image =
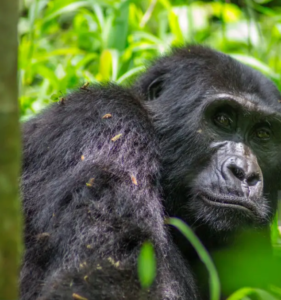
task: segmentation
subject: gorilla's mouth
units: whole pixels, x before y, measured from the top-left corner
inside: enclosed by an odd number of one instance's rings
[[[249,212],[252,214],[256,215],[256,209],[254,204],[249,201],[251,200],[241,197],[228,195],[216,194],[212,194],[204,192],[200,196],[202,200],[210,205],[221,207],[229,208],[238,209]]]

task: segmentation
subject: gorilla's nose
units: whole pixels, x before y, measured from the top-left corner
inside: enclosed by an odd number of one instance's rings
[[[228,159],[224,165],[225,172],[224,172],[226,176],[229,179],[233,181],[239,180],[239,181],[243,182],[249,186],[254,186],[261,181],[262,181],[262,177],[261,170],[259,166],[255,157],[254,156],[246,157],[235,156]]]

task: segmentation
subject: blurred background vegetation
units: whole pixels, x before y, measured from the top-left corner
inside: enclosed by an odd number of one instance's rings
[[[213,1],[173,0],[73,0],[22,0],[20,26],[20,56],[19,61],[21,114],[22,118],[26,118],[40,110],[52,101],[56,101],[67,92],[88,82],[112,80],[121,83],[127,82],[143,70],[148,61],[165,52],[172,46],[177,46],[187,43],[196,43],[205,44],[227,53],[261,71],[275,81],[281,89],[281,62],[279,58],[281,50],[281,0],[217,0]]]
[[[88,82],[105,81],[111,80],[123,84],[132,81],[137,74],[144,70],[149,60],[167,51],[173,46],[178,46],[188,43],[198,43],[207,45],[231,55],[241,61],[259,70],[269,77],[281,88],[281,0],[217,0],[213,1],[173,0],[103,0],[23,0],[21,4],[21,14],[19,26],[20,40],[19,55],[19,69],[21,116],[23,121],[39,111],[49,103],[57,101],[66,93]],[[280,246],[280,236],[276,219],[272,230],[273,243]]]

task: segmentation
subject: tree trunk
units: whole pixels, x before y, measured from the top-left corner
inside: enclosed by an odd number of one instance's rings
[[[19,299],[18,292],[18,277],[22,245],[21,218],[21,208],[18,193],[18,182],[20,167],[20,136],[17,95],[17,30],[19,9],[17,0],[1,0],[0,3],[0,299],[7,300],[15,300]]]

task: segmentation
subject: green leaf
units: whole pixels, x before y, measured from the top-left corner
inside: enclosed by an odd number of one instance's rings
[[[254,291],[258,298],[260,298],[260,300],[278,300],[279,298],[279,297],[277,298],[273,296],[273,295],[268,292],[264,290],[258,289],[254,289]]]
[[[51,2],[52,6],[51,9],[49,9],[45,15],[45,17],[43,20],[44,22],[49,21],[52,19],[65,13],[68,13],[74,11],[74,12],[78,10],[81,7],[87,6],[89,2],[85,1],[78,1],[72,0],[68,2],[66,1],[62,1],[54,2],[56,1]],[[71,2],[73,3],[68,3]]]
[[[129,11],[129,1],[124,1],[118,10],[118,12],[115,19],[113,23],[113,26],[110,32],[109,39],[108,47],[111,48],[117,49],[118,51],[122,51],[125,49],[126,45],[128,29]]]
[[[199,257],[201,260],[205,265],[209,273],[210,277],[210,282],[209,280],[210,288],[210,299],[213,300],[219,300],[220,298],[220,284],[218,274],[213,262],[207,251],[204,247],[203,245],[197,237],[193,232],[190,227],[185,224],[182,220],[175,218],[172,218],[168,219],[167,223],[175,227],[186,237],[197,252]]]
[[[138,259],[138,273],[140,282],[142,287],[145,288],[149,288],[153,282],[156,274],[156,260],[153,246],[150,242],[146,242],[142,245]]]
[[[136,67],[130,70],[124,74],[122,76],[118,78],[117,83],[120,84],[122,83],[131,77],[135,75],[140,73],[145,70],[145,67],[143,66],[138,66],[140,67]]]
[[[104,50],[101,55],[100,60],[99,71],[99,75],[98,80],[103,81],[107,81],[110,79],[112,70],[112,54],[110,50]]]
[[[260,289],[248,288],[242,288],[235,292],[229,297],[228,296],[227,300],[242,300],[249,297],[246,296],[255,296],[255,299],[262,300],[277,300],[277,298],[276,298],[269,293],[265,291]]]

